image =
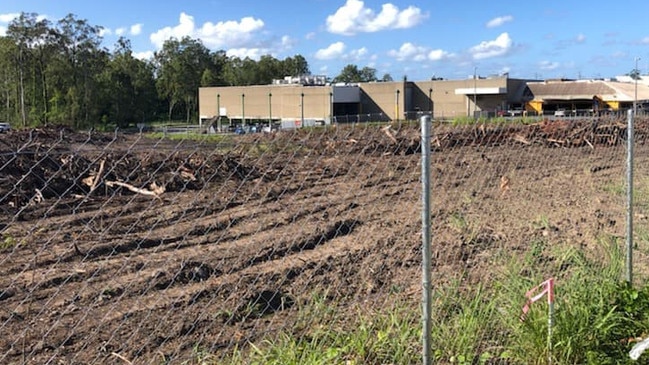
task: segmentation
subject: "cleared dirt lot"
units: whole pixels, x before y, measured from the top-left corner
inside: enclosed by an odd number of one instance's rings
[[[0,363],[124,363],[113,352],[140,363],[167,359],[176,364],[192,358],[196,348],[219,353],[292,327],[298,308],[316,292],[323,293],[339,307],[386,306],[397,296],[410,300],[416,309],[421,299],[421,239],[419,126],[414,125],[387,132],[377,127],[344,127],[266,135],[247,135],[222,143],[160,140],[137,135],[87,134],[52,128],[0,134],[0,331]],[[623,235],[624,227],[623,182],[626,158],[623,123],[606,122],[603,129],[589,123],[546,122],[530,126],[435,127],[433,142],[433,242],[435,287],[460,278],[466,285],[488,281],[497,271],[495,256],[523,254],[530,242],[538,238],[595,250],[601,234]],[[647,129],[643,123],[638,123],[636,175],[642,184],[647,173],[649,147],[644,144]],[[159,195],[143,195],[111,181],[148,191],[165,188]],[[640,205],[638,219],[647,219]],[[647,249],[637,252],[640,263]]]

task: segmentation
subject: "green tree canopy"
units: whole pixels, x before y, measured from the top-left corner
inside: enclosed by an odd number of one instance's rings
[[[343,69],[340,74],[333,79],[333,82],[355,83],[362,82],[368,82],[377,81],[376,73],[376,69],[368,67],[364,67],[359,70],[357,65],[351,64],[347,64]]]

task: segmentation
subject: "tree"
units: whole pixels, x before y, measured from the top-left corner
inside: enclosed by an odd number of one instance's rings
[[[17,86],[17,81],[16,64],[14,55],[18,53],[18,50],[15,42],[8,37],[0,37],[0,109],[2,112],[0,115],[0,119],[8,121],[13,120],[16,115]]]
[[[207,66],[203,73],[201,80],[201,86],[205,87],[214,86],[222,86],[227,84],[224,77],[224,70],[228,60],[227,54],[225,50],[221,50],[214,52],[210,55],[211,61]]]
[[[284,59],[281,63],[282,67],[281,74],[276,75],[278,78],[286,76],[293,76],[310,75],[311,73],[309,69],[308,63],[304,57],[298,54],[293,57],[288,57]]]
[[[381,79],[381,81],[386,82],[392,82],[393,80],[392,76],[388,73],[385,73]]]
[[[157,68],[158,76],[156,84],[161,96],[168,100],[168,118],[172,118],[174,107],[179,104],[184,104],[186,113],[186,121],[189,122],[191,115],[197,104],[197,92],[205,76],[205,71],[211,63],[211,56],[209,51],[200,40],[184,37],[180,40],[172,38],[164,42],[162,49],[154,55]]]
[[[349,64],[344,67],[340,74],[334,78],[334,82],[354,83],[363,82],[368,82],[377,81],[376,72],[375,68],[365,67],[359,71],[357,66],[353,64]]]
[[[46,63],[46,49],[50,47],[50,23],[45,19],[39,19],[36,13],[22,13],[11,21],[7,30],[7,36],[18,47],[15,56],[15,64],[18,70],[19,102],[22,125],[26,127],[30,115],[42,120],[46,120],[47,110],[47,86],[45,73]]]
[[[118,127],[124,128],[133,123],[143,122],[150,118],[154,112],[157,101],[155,91],[155,83],[152,66],[146,62],[133,57],[130,42],[121,36],[116,45],[116,49],[101,76],[103,86],[102,89],[106,91],[105,96],[105,107],[108,120],[116,123]]]
[[[257,78],[255,81],[256,84],[271,84],[273,79],[281,78],[283,72],[282,68],[282,62],[278,60],[270,55],[263,55],[257,63]]]
[[[629,76],[634,80],[639,80],[641,77],[641,72],[639,69],[635,68],[626,75]]]
[[[89,126],[100,117],[102,107],[98,104],[100,92],[98,76],[109,59],[107,52],[99,48],[102,38],[98,35],[102,27],[90,25],[85,19],[77,19],[75,15],[69,14],[64,18],[58,21],[54,34],[59,54],[58,58],[59,62],[53,66],[57,90],[56,101],[61,104],[61,108],[57,108],[56,118],[60,121],[66,121],[77,127],[84,125]]]

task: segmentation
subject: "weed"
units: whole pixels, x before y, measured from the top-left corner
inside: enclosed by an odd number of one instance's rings
[[[434,360],[439,363],[462,364],[542,364],[547,362],[548,354],[547,304],[542,301],[533,304],[524,321],[519,320],[527,291],[550,276],[555,277],[555,318],[553,330],[551,354],[554,364],[631,364],[627,354],[631,346],[627,339],[649,334],[649,286],[634,288],[620,281],[623,265],[623,256],[616,236],[605,235],[597,238],[603,255],[593,258],[573,246],[559,245],[548,246],[545,241],[532,241],[522,260],[510,258],[500,266],[502,270],[494,280],[468,288],[462,279],[438,288],[432,304],[433,324],[430,335]],[[407,364],[419,362],[421,357],[419,311],[408,301],[395,300],[392,307],[377,313],[359,307],[350,318],[350,309],[343,304],[332,301],[326,293],[315,294],[306,302],[298,303],[298,317],[292,329],[250,345],[248,349],[238,349],[219,364],[327,364],[334,363],[357,364]],[[452,224],[462,229],[468,225],[461,215],[455,215]]]
[[[548,230],[552,227],[549,221],[549,219],[547,215],[543,214],[533,223],[533,227],[537,229],[543,229]]]
[[[18,242],[13,236],[9,235],[3,235],[1,240],[0,241],[0,251],[10,249],[17,246]]]

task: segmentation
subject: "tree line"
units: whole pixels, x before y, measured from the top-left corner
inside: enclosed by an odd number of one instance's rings
[[[300,54],[281,60],[267,54],[258,60],[228,56],[224,50],[210,51],[200,40],[189,37],[168,39],[150,60],[135,58],[128,39],[120,37],[111,51],[102,46],[102,28],[72,14],[54,22],[35,13],[22,13],[10,22],[5,35],[0,37],[0,119],[25,127],[52,124],[65,125],[75,128],[125,127],[157,120],[192,120],[197,114],[198,88],[208,86],[238,86],[270,84],[273,79],[310,74],[308,62]],[[360,69],[355,65],[348,65],[331,82],[356,82],[377,81],[376,70],[368,67]],[[391,81],[391,77],[385,74],[382,81]]]

